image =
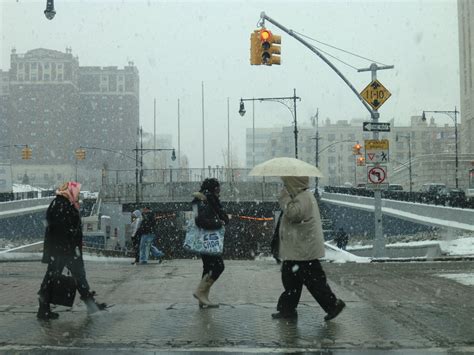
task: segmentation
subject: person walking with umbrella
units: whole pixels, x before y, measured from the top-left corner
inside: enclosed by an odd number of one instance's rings
[[[309,189],[309,176],[323,177],[319,169],[303,161],[292,158],[276,158],[258,165],[250,172],[250,176],[280,176],[284,185],[279,198],[279,203],[282,213],[279,229],[279,237],[278,256],[282,261],[281,274],[284,290],[278,299],[277,312],[272,314],[273,319],[293,319],[297,317],[297,308],[301,295],[303,284],[327,314],[324,318],[326,321],[334,318],[345,308],[345,303],[336,297],[327,282],[325,273],[319,259],[325,256],[325,248],[320,214],[317,202],[313,194]]]

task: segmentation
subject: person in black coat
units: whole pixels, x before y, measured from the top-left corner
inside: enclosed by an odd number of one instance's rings
[[[40,319],[55,319],[59,317],[59,314],[50,310],[50,303],[52,295],[52,285],[62,273],[65,266],[68,269],[76,282],[77,289],[81,296],[81,299],[86,303],[89,313],[92,313],[106,308],[106,303],[97,303],[94,298],[94,293],[90,291],[90,288],[86,278],[82,254],[82,228],[78,202],[81,184],[76,182],[69,182],[62,185],[56,192],[56,196],[49,206],[46,213],[46,220],[47,224],[44,241],[42,262],[48,264],[47,269],[38,293],[39,297],[39,309],[36,316]]]
[[[229,218],[222,206],[219,199],[220,189],[220,185],[218,180],[214,178],[209,178],[204,180],[201,186],[200,191],[193,194],[194,198],[192,202],[196,225],[201,228],[207,230],[217,230],[229,223]],[[224,262],[222,256],[218,255],[207,255],[201,254],[203,265],[202,277],[198,286],[193,295],[199,302],[199,307],[217,307],[220,305],[211,302],[208,298],[210,289],[214,283],[224,271]]]

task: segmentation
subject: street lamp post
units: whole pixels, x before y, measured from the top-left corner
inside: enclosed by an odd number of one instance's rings
[[[408,135],[401,135],[397,134],[396,137],[396,141],[398,141],[399,137],[404,138],[406,138],[408,141],[408,145],[409,153],[408,151],[409,157],[409,167],[408,165],[409,171],[409,192],[412,193],[413,186],[412,175],[412,162],[411,143],[411,137],[408,133]]]
[[[458,174],[458,168],[459,164],[458,157],[458,134],[457,119],[457,115],[459,112],[455,105],[455,107],[454,111],[426,111],[424,110],[422,114],[422,121],[426,121],[426,118],[425,113],[441,113],[445,114],[449,117],[454,121],[455,137],[455,187],[457,188],[459,187]]]
[[[242,117],[245,115],[246,109],[245,111],[244,101],[251,101],[253,102],[258,101],[262,102],[263,101],[270,101],[277,102],[287,107],[291,114],[292,114],[294,126],[295,153],[295,158],[298,158],[298,140],[297,117],[296,100],[301,101],[301,98],[296,96],[296,89],[294,89],[294,94],[290,97],[277,97],[255,98],[246,98],[248,99],[241,98],[240,103],[239,113]],[[255,158],[255,143],[253,142],[253,155]],[[255,139],[255,133],[253,130],[253,140]],[[288,102],[292,102],[292,108]],[[253,111],[253,122],[254,120],[254,109]]]

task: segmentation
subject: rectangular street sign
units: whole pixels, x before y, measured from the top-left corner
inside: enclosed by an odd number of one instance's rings
[[[365,160],[366,164],[388,163],[389,159],[389,142],[386,138],[382,140],[364,140],[365,148]]]
[[[371,131],[386,132],[390,132],[390,123],[386,122],[379,122],[375,123],[373,122],[363,122],[363,131]]]

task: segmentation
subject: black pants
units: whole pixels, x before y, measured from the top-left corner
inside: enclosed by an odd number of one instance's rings
[[[49,303],[51,298],[51,288],[50,286],[62,272],[65,266],[70,271],[71,275],[76,281],[78,291],[82,298],[86,298],[91,297],[90,288],[87,280],[82,257],[64,256],[57,256],[52,258],[48,264],[46,273],[44,277],[38,293],[44,302]]]
[[[140,262],[139,261],[140,247],[140,237],[138,236],[134,236],[130,239],[132,239],[132,246],[134,258],[136,263]]]
[[[221,256],[217,255],[202,255],[201,253],[201,257],[203,262],[203,270],[202,277],[203,277],[207,274],[209,274],[210,278],[216,281],[225,269],[224,262]]]
[[[336,301],[336,297],[327,283],[326,276],[318,259],[307,261],[284,261],[281,268],[282,274],[282,282],[285,290],[281,295],[278,301],[277,310],[283,313],[290,313],[296,310],[300,299],[303,284],[327,314],[333,308]]]

